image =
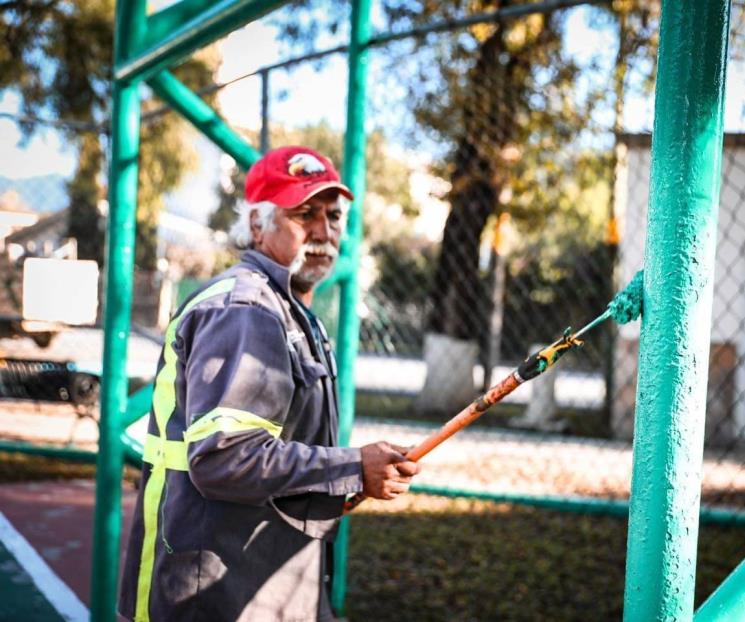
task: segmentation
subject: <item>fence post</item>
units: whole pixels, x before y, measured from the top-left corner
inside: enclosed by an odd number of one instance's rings
[[[663,0],[661,21],[644,282],[644,310],[640,347],[624,610],[625,622],[678,622],[692,619],[693,609],[704,430],[718,208],[723,142],[723,109],[730,1]]]
[[[127,408],[128,381],[126,367],[128,339],[132,298],[132,278],[134,263],[135,219],[137,202],[140,117],[139,81],[128,82],[114,81],[109,182],[109,205],[104,322],[104,341],[99,442],[96,476],[96,504],[95,508],[91,586],[91,621],[115,621],[121,528],[121,480],[124,452],[120,439],[123,418]],[[144,34],[146,0],[131,2],[116,2],[115,59],[120,60],[130,53]]]
[[[261,87],[261,117],[262,119],[260,135],[260,151],[265,154],[270,148],[270,144],[269,125],[270,121],[269,102],[269,91],[270,71],[267,69],[260,71]]]
[[[337,344],[339,363],[339,400],[340,406],[339,443],[345,447],[349,443],[354,416],[355,396],[354,367],[358,349],[359,331],[359,317],[357,313],[358,293],[358,273],[360,246],[363,233],[362,206],[365,190],[365,177],[366,173],[365,154],[366,137],[364,124],[365,120],[366,87],[368,56],[367,46],[370,36],[370,16],[371,0],[353,0],[352,4],[349,55],[349,75],[347,109],[347,123],[345,136],[343,169],[345,181],[355,195],[348,217],[347,236],[341,252],[349,268],[340,283],[340,305]],[[334,548],[334,574],[332,586],[332,605],[337,615],[343,615],[346,586],[349,527],[348,518],[343,518]]]

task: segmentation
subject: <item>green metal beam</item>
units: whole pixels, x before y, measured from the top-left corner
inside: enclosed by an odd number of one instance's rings
[[[252,147],[239,135],[231,129],[213,109],[168,71],[163,71],[148,80],[148,83],[161,98],[193,124],[198,129],[218,146],[233,157],[242,168],[246,170],[261,157],[260,153]]]
[[[196,50],[229,33],[242,25],[257,19],[286,3],[286,0],[218,0],[207,9],[201,12],[178,27],[158,43],[154,43],[137,55],[117,62],[114,69],[114,80],[127,80],[135,78],[145,79],[177,63]]]
[[[115,64],[123,61],[139,49],[146,35],[146,0],[133,0],[129,2],[118,1],[116,5],[115,20],[115,35],[113,56]]]
[[[640,346],[626,576],[624,618],[625,622],[672,622],[692,619],[693,607],[714,272],[723,136],[723,112],[730,0],[663,0],[661,20],[644,281],[644,309]]]
[[[135,219],[138,182],[139,128],[140,102],[137,84],[124,85],[115,82],[113,92],[112,142],[109,181],[109,211],[104,329],[104,343],[99,444],[99,457],[96,476],[96,502],[91,596],[91,620],[104,622],[115,620],[119,554],[119,544],[121,533],[121,478],[123,463],[123,449],[119,439],[122,427],[122,420],[127,408],[128,379],[126,372],[127,349],[132,299],[132,279],[134,260]]]
[[[195,19],[214,4],[214,0],[182,0],[148,16],[146,22],[147,31],[140,49],[136,52],[156,46],[173,32],[181,28],[190,21]]]
[[[364,198],[366,169],[365,156],[366,137],[364,125],[365,121],[366,88],[368,57],[366,45],[370,30],[369,16],[371,0],[353,0],[352,5],[352,24],[349,57],[349,80],[347,104],[347,123],[344,144],[343,178],[356,197],[348,212],[347,234],[342,247],[339,269],[345,271],[347,278],[342,281],[341,296],[341,315],[338,342],[340,368],[339,373],[341,418],[340,427],[340,443],[345,446],[349,442],[353,420],[355,395],[354,366],[358,348],[359,318],[357,313],[358,285],[357,277],[363,231],[362,207]]]
[[[134,262],[135,217],[137,201],[139,145],[140,101],[137,81],[127,83],[114,81],[112,97],[112,118],[109,181],[109,216],[107,238],[106,288],[104,318],[104,341],[101,401],[101,419],[99,425],[99,447],[96,475],[96,503],[94,521],[92,571],[91,580],[91,618],[93,622],[115,622],[121,529],[121,480],[125,453],[119,437],[127,404],[128,380],[126,366],[132,292],[132,277]],[[146,0],[120,1],[116,3],[114,58],[121,60],[137,47],[144,34]]]
[[[710,596],[699,609],[694,616],[694,622],[741,622],[745,614],[745,561],[743,561]]]
[[[40,445],[28,442],[12,441],[0,441],[0,452],[17,453],[75,462],[94,464],[98,462],[98,452],[92,451],[66,446]],[[134,467],[141,468],[142,460],[142,450],[138,453],[134,453],[125,446],[125,454],[124,458],[127,463]]]
[[[18,453],[41,456],[51,458],[94,464],[97,460],[97,452],[79,449],[71,447],[64,447],[48,445],[40,445],[27,442],[0,440],[0,452]]]
[[[532,495],[507,492],[495,492],[413,483],[410,488],[411,493],[425,494],[449,497],[459,497],[545,508],[551,510],[573,513],[615,516],[622,518],[627,517],[629,512],[629,504],[627,500],[572,496]],[[700,519],[701,523],[741,527],[745,527],[745,511],[731,508],[717,508],[703,505],[700,510]]]
[[[144,448],[141,442],[133,437],[126,431],[122,431],[120,437],[126,461],[137,468],[142,469]]]
[[[129,397],[127,404],[126,412],[123,418],[122,427],[124,429],[148,413],[151,407],[154,388],[152,383],[143,387]]]
[[[340,305],[337,344],[339,363],[339,397],[340,409],[339,442],[344,446],[349,444],[354,417],[355,399],[354,367],[358,349],[359,333],[359,317],[357,312],[358,294],[358,273],[363,227],[362,208],[365,191],[365,148],[366,144],[365,123],[365,113],[368,59],[368,44],[371,32],[370,18],[371,0],[352,0],[351,27],[349,54],[349,73],[347,107],[347,121],[344,145],[343,173],[345,181],[356,197],[348,214],[347,237],[342,247],[347,279],[340,281]],[[347,577],[347,563],[349,532],[349,518],[343,518],[334,547],[334,575],[332,585],[332,606],[338,616],[343,616]]]

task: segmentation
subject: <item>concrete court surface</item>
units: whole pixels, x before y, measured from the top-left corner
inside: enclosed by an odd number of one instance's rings
[[[48,482],[14,483],[0,486],[0,622],[83,622],[88,620],[95,491],[93,480],[68,480]],[[129,532],[136,493],[130,486],[123,490],[122,507],[123,513],[122,548]]]

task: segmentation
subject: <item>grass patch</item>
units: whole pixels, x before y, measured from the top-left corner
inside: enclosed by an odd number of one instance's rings
[[[414,620],[421,622],[517,621],[588,622],[622,619],[626,534],[625,519],[567,513],[501,503],[411,494],[390,502],[368,500],[352,514],[349,559],[349,576],[346,614],[351,622],[374,620]],[[699,541],[696,601],[697,607],[742,560],[744,529],[702,524]],[[93,478],[95,466],[35,456],[0,452],[0,483],[50,479]],[[137,480],[138,471],[127,467],[127,479]]]
[[[410,619],[422,622],[499,620],[504,621],[577,621],[620,620],[622,616],[626,544],[626,520],[617,518],[574,514],[496,503],[411,495],[393,513],[382,502],[367,502],[352,515],[350,546],[350,571],[347,610],[350,621],[365,620]],[[742,560],[743,529],[701,526],[696,601],[699,605]]]

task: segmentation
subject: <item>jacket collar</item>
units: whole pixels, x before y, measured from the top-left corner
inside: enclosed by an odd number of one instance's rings
[[[252,249],[244,251],[240,258],[241,262],[253,268],[256,268],[267,275],[289,300],[294,300],[290,286],[290,273],[287,267],[282,266],[271,259],[262,253]]]
[[[290,272],[286,267],[282,266],[263,254],[253,249],[248,249],[240,257],[241,263],[251,268],[256,269],[269,277],[275,287],[280,290],[295,311],[294,316],[296,321],[300,323],[306,335],[312,353],[317,360],[321,360],[321,353],[317,347],[308,315],[305,311],[310,311],[292,294],[290,286]],[[331,369],[330,363],[326,362],[327,369]],[[328,339],[323,328],[324,340]]]

